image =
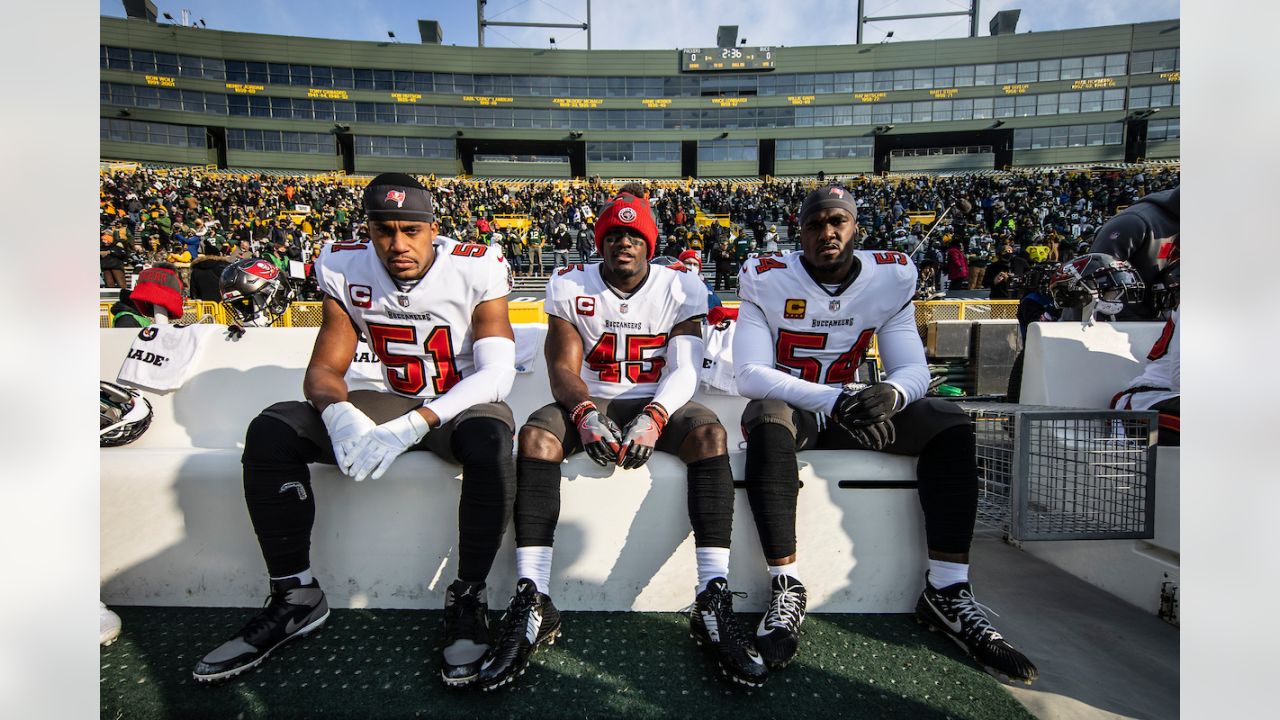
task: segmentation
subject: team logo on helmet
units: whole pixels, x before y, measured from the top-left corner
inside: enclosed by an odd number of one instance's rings
[[[398,208],[402,208],[404,200],[406,199],[406,192],[399,190],[388,190],[384,199],[384,202],[395,202]]]
[[[258,260],[243,269],[248,274],[267,280],[273,279],[279,275],[279,269],[274,265],[264,260]]]
[[[621,222],[628,223],[634,222],[637,216],[635,210],[630,207],[622,207],[618,213],[618,218]]]

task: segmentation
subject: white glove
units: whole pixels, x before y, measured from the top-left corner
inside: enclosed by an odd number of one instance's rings
[[[351,475],[350,469],[354,450],[362,438],[377,426],[369,417],[349,402],[345,401],[328,405],[321,415],[331,441],[338,467],[344,474]]]
[[[405,415],[376,426],[360,440],[358,446],[351,452],[351,476],[358,482],[368,477],[376,480],[382,476],[396,458],[406,450],[421,441],[431,428],[421,414],[414,410]]]

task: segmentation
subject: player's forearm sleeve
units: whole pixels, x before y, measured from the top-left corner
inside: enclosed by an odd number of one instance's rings
[[[923,397],[928,389],[930,377],[923,346],[915,324],[913,304],[909,302],[882,327],[877,330],[877,344],[880,357],[886,372],[885,381],[895,386],[901,395],[902,407]]]
[[[828,415],[840,394],[840,389],[805,381],[774,368],[774,345],[771,332],[762,311],[752,302],[744,301],[740,307],[738,324],[734,332],[733,349],[736,379],[739,394],[747,398],[783,400],[794,407]]]
[[[442,425],[448,422],[466,409],[478,404],[502,401],[510,391],[516,376],[515,361],[515,344],[513,340],[500,337],[487,337],[475,340],[472,347],[476,369],[473,374],[462,379],[442,395],[423,405],[438,416]]]
[[[704,341],[699,337],[688,335],[679,335],[669,339],[666,348],[666,371],[657,388],[653,401],[659,403],[669,414],[673,413],[689,401],[696,390],[701,362],[704,350]]]

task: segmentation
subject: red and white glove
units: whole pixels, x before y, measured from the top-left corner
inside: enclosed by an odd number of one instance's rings
[[[614,421],[601,413],[593,402],[587,400],[576,406],[571,413],[571,419],[579,433],[582,444],[586,452],[593,461],[602,466],[607,466],[617,458],[620,450],[620,430]]]
[[[358,483],[366,478],[379,479],[391,465],[395,458],[422,440],[428,433],[430,426],[420,413],[414,410],[404,415],[377,426],[364,436],[357,448],[352,452],[351,475]]]
[[[373,430],[377,425],[365,414],[348,401],[329,404],[321,414],[321,416],[332,444],[338,468],[345,474],[351,475],[351,462],[353,458],[353,451],[366,434]]]
[[[623,431],[621,443],[622,447],[617,456],[617,464],[625,469],[639,468],[650,458],[668,420],[668,413],[659,403],[651,402],[629,423]]]

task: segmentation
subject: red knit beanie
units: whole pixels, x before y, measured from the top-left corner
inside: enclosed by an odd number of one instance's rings
[[[171,318],[181,318],[183,314],[183,286],[175,268],[157,265],[143,270],[140,274],[130,296],[135,305],[146,315],[154,317],[154,305],[158,305],[166,310]]]
[[[689,249],[682,252],[677,259],[683,264],[687,260],[692,259],[696,261],[701,268],[702,262],[699,253],[695,250]]]
[[[614,228],[625,227],[638,231],[647,242],[647,260],[654,258],[656,251],[657,229],[648,200],[628,193],[620,193],[603,207],[595,223],[594,229],[597,252],[602,256],[604,255],[603,241],[605,236]]]

